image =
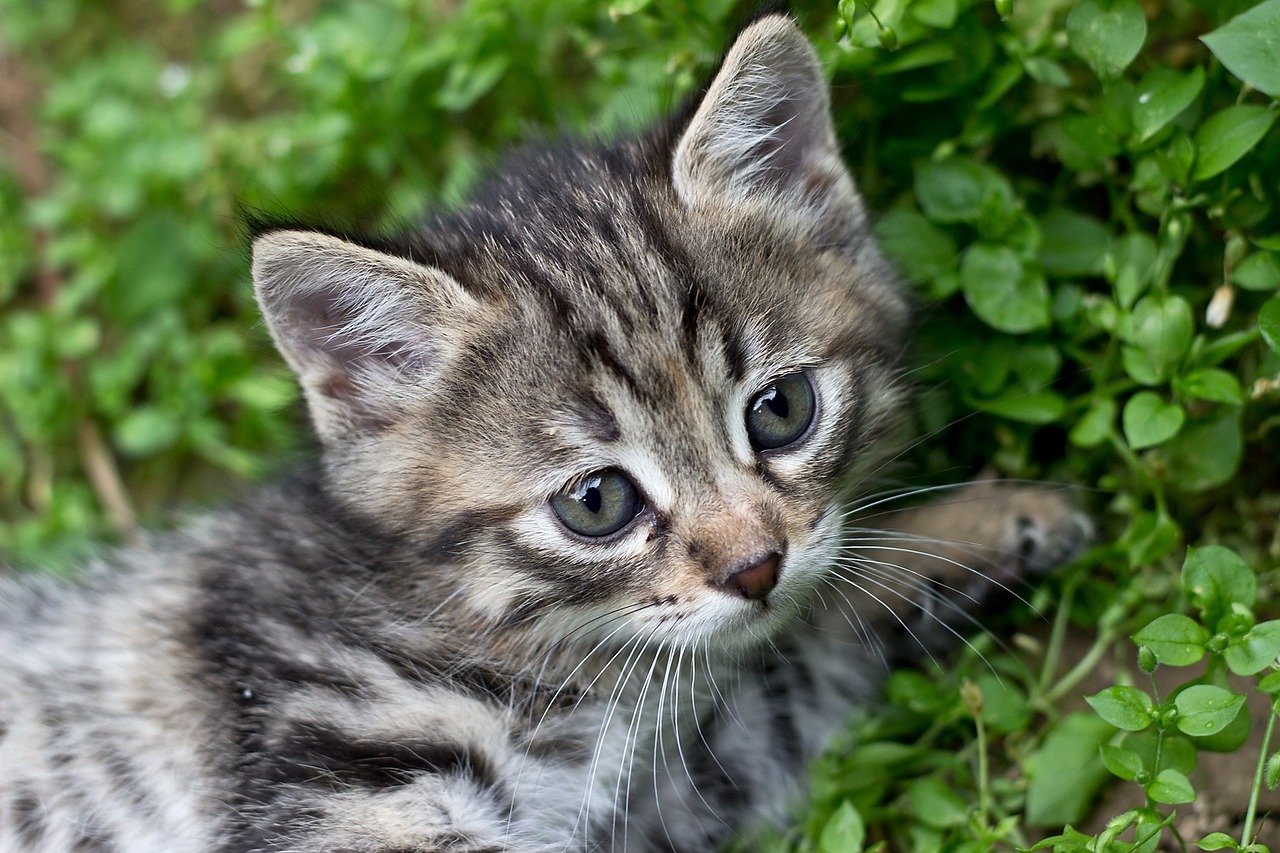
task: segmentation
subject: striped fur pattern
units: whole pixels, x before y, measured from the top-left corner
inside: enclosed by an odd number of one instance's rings
[[[781,821],[803,784],[803,769],[851,708],[870,699],[885,659],[909,645],[944,646],[987,591],[1070,557],[1085,529],[1056,494],[979,482],[944,504],[888,515],[860,486],[879,461],[903,390],[899,371],[908,312],[900,285],[872,241],[865,211],[839,158],[817,56],[790,19],[773,14],[744,29],[703,98],[645,137],[611,145],[571,145],[519,155],[464,208],[390,240],[267,227],[253,244],[256,292],[278,346],[300,381],[323,452],[319,463],[235,507],[92,570],[75,587],[33,582],[0,586],[0,849],[8,853],[566,851],[709,851],[761,821]],[[782,447],[765,447],[747,421],[788,375],[812,392],[812,420]],[[601,513],[609,476],[634,490],[621,527],[599,536],[574,530],[552,498]],[[794,391],[770,409],[779,419],[800,404]]]

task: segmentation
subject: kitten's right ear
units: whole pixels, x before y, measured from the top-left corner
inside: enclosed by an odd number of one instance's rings
[[[325,442],[356,432],[374,430],[394,423],[412,401],[425,392],[455,351],[458,334],[477,307],[474,299],[452,277],[440,270],[388,255],[322,233],[287,230],[268,232],[256,238],[253,245],[253,273],[256,295],[277,346],[300,380],[316,430]]]
[[[698,107],[674,146],[672,165],[673,185],[682,202],[693,208],[727,208],[753,206],[806,232],[821,244],[842,246],[863,226],[863,207],[842,160],[831,117],[829,95],[817,54],[793,20],[784,15],[772,14],[757,20],[738,36]]]

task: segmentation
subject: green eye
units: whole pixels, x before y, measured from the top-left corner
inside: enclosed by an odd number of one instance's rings
[[[816,406],[815,394],[808,377],[803,373],[793,373],[779,378],[757,393],[748,405],[745,418],[748,436],[752,446],[758,451],[778,449],[795,443],[806,434],[813,419]]]
[[[595,538],[604,537],[623,529],[644,507],[636,486],[623,474],[612,469],[593,473],[552,496],[551,505],[556,514],[566,527],[579,535]]]

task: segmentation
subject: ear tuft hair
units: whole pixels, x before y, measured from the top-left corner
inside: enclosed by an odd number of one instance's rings
[[[864,215],[862,205],[840,156],[830,115],[829,95],[815,51],[789,16],[767,15],[746,28],[738,38],[674,149],[672,173],[675,188],[682,201],[692,208],[750,204],[762,205],[769,213],[824,243],[840,245],[850,237]]]
[[[381,428],[395,421],[414,397],[423,394],[448,360],[474,301],[466,291],[446,273],[317,232],[286,230],[262,233],[253,242],[253,273],[257,297],[279,350],[300,379],[316,429],[325,442],[355,431]]]

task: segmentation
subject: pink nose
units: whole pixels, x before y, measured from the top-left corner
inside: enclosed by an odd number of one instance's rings
[[[734,572],[715,586],[727,592],[738,594],[745,598],[753,600],[762,600],[777,585],[781,555],[775,552],[761,558],[751,561],[744,567]]]

